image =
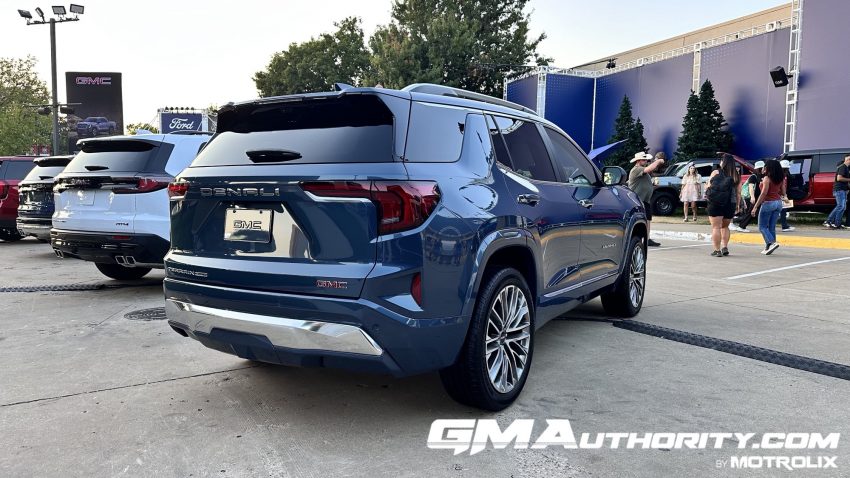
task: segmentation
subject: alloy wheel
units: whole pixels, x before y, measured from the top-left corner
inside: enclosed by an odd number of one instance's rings
[[[531,339],[531,320],[529,306],[526,296],[520,288],[512,284],[504,287],[497,295],[490,308],[486,331],[485,358],[489,379],[498,393],[509,393],[518,384],[525,373]]]
[[[646,263],[644,250],[641,244],[637,243],[632,251],[629,275],[629,297],[633,307],[639,307],[645,290]]]

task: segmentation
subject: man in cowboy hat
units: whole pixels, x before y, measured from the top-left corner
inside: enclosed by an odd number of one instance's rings
[[[628,187],[635,192],[639,199],[643,202],[646,212],[647,221],[651,221],[652,217],[650,201],[653,193],[653,187],[651,177],[651,173],[655,171],[665,163],[665,156],[663,152],[656,153],[656,158],[652,163],[648,162],[653,159],[653,156],[644,152],[637,152],[629,163],[635,164],[630,171],[628,179]],[[660,246],[660,243],[648,238],[647,246]]]

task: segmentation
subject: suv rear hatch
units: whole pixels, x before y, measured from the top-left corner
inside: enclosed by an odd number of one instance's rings
[[[121,232],[134,233],[137,194],[165,189],[173,178],[165,172],[165,166],[173,148],[172,144],[146,139],[135,139],[123,137],[113,137],[104,139],[88,140],[81,142],[81,150],[56,179],[54,190],[58,194],[53,226],[61,230],[96,232]]]
[[[436,187],[433,183],[409,181],[402,157],[410,101],[394,96],[366,93],[309,95],[243,104],[223,109],[219,115],[218,132],[194,161],[168,189],[172,199],[172,251],[166,258],[166,272],[171,278],[246,289],[346,297],[359,297],[363,282],[376,263],[378,236],[414,229],[420,225],[437,204]]]
[[[62,172],[72,158],[71,156],[59,156],[55,157],[38,158],[34,160],[35,166],[19,185],[19,207],[18,211],[21,218],[50,218],[54,208],[54,200],[53,189],[55,177]]]

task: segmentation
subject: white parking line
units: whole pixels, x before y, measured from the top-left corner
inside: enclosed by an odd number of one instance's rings
[[[672,249],[686,248],[701,247],[711,246],[710,242],[705,244],[700,244],[686,245],[680,246],[664,247],[660,247],[649,249],[653,251],[658,251]]]
[[[848,260],[850,260],[850,257],[839,258],[819,261],[805,263],[772,269],[756,272],[724,278],[727,280],[734,280],[765,274],[792,269],[827,263]]]

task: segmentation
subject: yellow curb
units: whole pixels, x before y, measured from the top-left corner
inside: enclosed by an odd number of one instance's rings
[[[814,248],[837,249],[850,250],[850,239],[840,238],[830,238],[806,236],[777,234],[777,242],[784,246],[790,246]],[[748,234],[730,234],[730,242],[734,243],[763,245],[764,241],[761,235],[755,231]]]

